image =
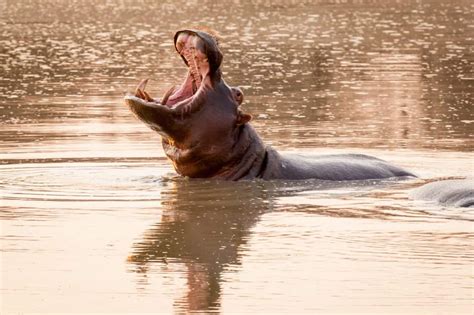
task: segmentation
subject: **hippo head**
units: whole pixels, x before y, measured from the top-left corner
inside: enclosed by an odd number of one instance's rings
[[[174,37],[175,49],[184,61],[188,69],[186,77],[182,83],[172,88],[160,99],[155,99],[149,96],[145,89],[147,80],[143,80],[138,86],[134,95],[125,96],[125,102],[136,117],[162,136],[162,141],[165,152],[172,162],[178,173],[192,177],[211,177],[220,172],[232,158],[232,151],[235,146],[244,125],[251,119],[250,115],[242,113],[239,107],[243,100],[243,95],[240,89],[229,87],[222,78],[220,67],[223,59],[217,40],[214,36],[206,32],[191,30],[183,30],[177,32]]]

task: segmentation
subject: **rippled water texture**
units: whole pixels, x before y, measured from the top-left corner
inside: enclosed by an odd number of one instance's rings
[[[407,198],[409,190],[433,179],[473,177],[474,7],[471,1],[272,1],[161,1],[123,0],[41,1],[0,1],[0,125],[1,313],[52,312],[184,312],[196,310],[227,313],[231,312],[459,314],[473,314],[473,210],[449,208]],[[219,30],[224,56],[223,75],[229,84],[242,86],[245,96],[243,108],[255,117],[252,122],[265,141],[280,150],[311,155],[352,151],[374,155],[415,172],[421,178],[402,181],[368,181],[347,183],[260,181],[233,183],[178,178],[164,157],[159,136],[134,119],[121,100],[126,90],[132,90],[140,78],[149,77],[151,95],[160,95],[184,76],[185,66],[172,47],[173,32],[187,26],[206,26]]]

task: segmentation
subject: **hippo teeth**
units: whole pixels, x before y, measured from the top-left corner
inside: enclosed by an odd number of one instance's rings
[[[193,93],[195,93],[197,89],[201,84],[202,82],[202,78],[200,74],[198,61],[197,61],[195,48],[191,47],[183,50],[182,54],[188,63],[189,68],[193,81]]]

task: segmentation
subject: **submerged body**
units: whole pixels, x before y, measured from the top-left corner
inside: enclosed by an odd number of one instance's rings
[[[259,178],[266,179],[289,179],[294,180],[314,178],[324,180],[351,180],[378,179],[414,175],[406,171],[377,158],[357,154],[323,156],[314,158],[281,155],[270,147],[265,145],[255,130],[249,123],[251,116],[242,112],[239,107],[243,100],[243,94],[239,89],[228,86],[222,78],[220,67],[223,57],[219,49],[216,38],[208,33],[190,30],[176,32],[174,40],[176,49],[188,67],[188,73],[183,83],[167,92],[161,100],[152,99],[145,91],[146,79],[139,85],[135,94],[126,96],[125,100],[132,112],[152,129],[160,133],[165,154],[171,161],[179,174],[194,178],[215,178],[229,180],[235,180]]]
[[[465,207],[474,207],[474,179],[467,179],[463,180],[444,180],[432,182],[422,186],[412,191],[410,195],[413,199],[431,201],[444,206]]]

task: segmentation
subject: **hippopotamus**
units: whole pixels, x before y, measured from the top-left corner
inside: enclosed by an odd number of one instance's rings
[[[450,207],[474,207],[474,179],[449,179],[445,180],[441,180],[428,183],[420,187],[415,189],[410,192],[410,197],[414,199],[421,200],[431,201],[440,205]]]
[[[192,178],[211,178],[228,180],[261,179],[269,180],[276,179],[298,180],[309,179],[332,180],[359,180],[414,176],[412,173],[378,158],[360,154],[342,154],[311,157],[282,154],[264,143],[250,123],[252,116],[243,112],[240,107],[244,97],[242,91],[238,88],[228,86],[222,76],[221,67],[223,56],[215,36],[203,31],[186,29],[177,32],[174,37],[174,47],[188,68],[184,82],[166,92],[161,99],[152,98],[145,90],[148,79],[143,80],[138,86],[134,94],[125,96],[125,102],[137,118],[161,135],[163,149],[178,174]]]

